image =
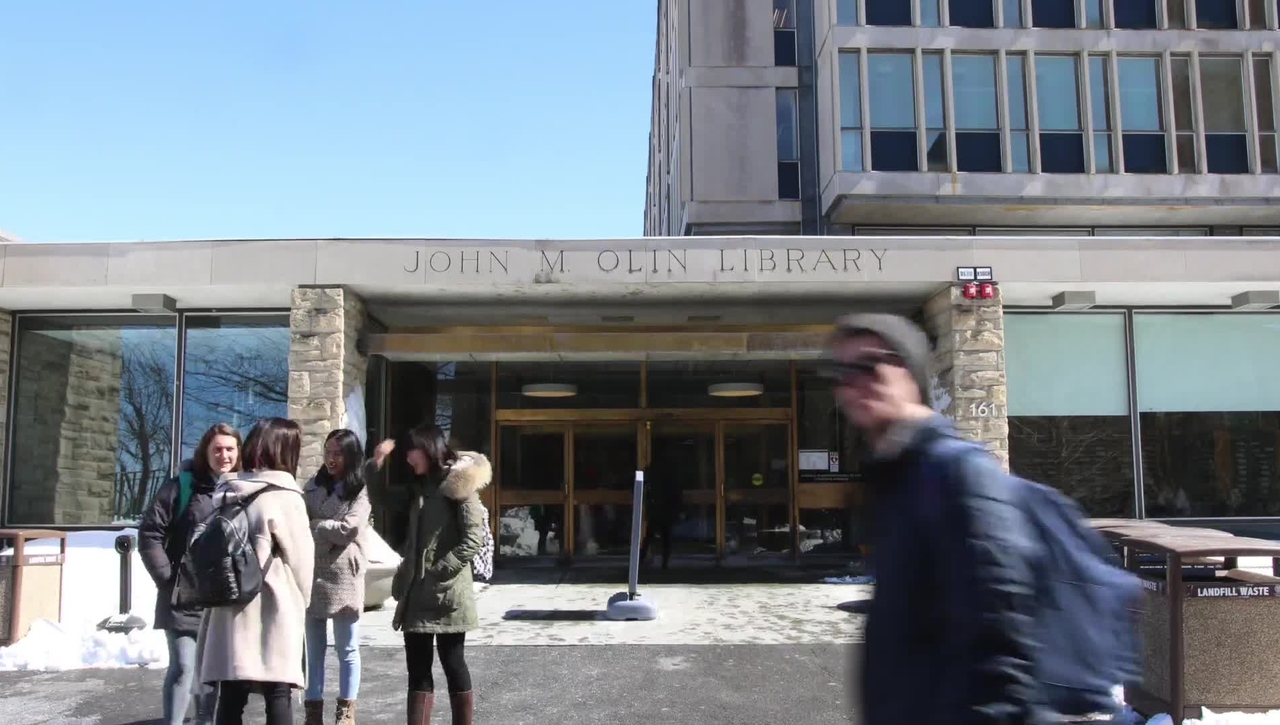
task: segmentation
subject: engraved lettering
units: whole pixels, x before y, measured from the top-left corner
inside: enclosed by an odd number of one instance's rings
[[[451,258],[447,252],[438,251],[432,253],[429,259],[429,265],[434,272],[441,273],[449,271],[451,267]],[[444,268],[437,267],[437,258],[443,258]]]
[[[620,259],[618,254],[611,250],[603,250],[598,255],[598,266],[600,270],[607,273],[615,271],[620,266]],[[612,266],[606,266],[606,254],[612,258]]]
[[[554,261],[548,258],[545,250],[540,252],[541,256],[540,271],[544,271],[548,269],[555,270],[558,264],[558,272],[565,273],[564,258],[564,254],[563,250],[557,251],[556,256]]]
[[[787,260],[787,264],[786,269],[787,273],[791,273],[794,262],[801,273],[805,272],[803,265],[803,251],[799,249],[789,248],[786,250]]]
[[[460,272],[465,274],[465,266],[468,259],[467,253],[464,251],[460,251]],[[475,266],[475,271],[478,275],[480,269],[479,261],[480,257],[480,252],[477,250],[474,255],[474,259],[470,260],[474,262]]]
[[[878,252],[874,249],[871,249],[872,254],[875,255],[878,261],[878,271],[883,271],[883,264],[884,256],[887,255],[887,248]]]
[[[494,263],[501,267],[504,274],[508,274],[509,251],[504,251],[502,256],[500,259],[496,252],[490,251],[490,258],[489,271],[491,274],[494,270]]]
[[[673,261],[680,266],[682,272],[687,273],[687,269],[686,258],[687,250],[667,250],[667,269],[668,273],[673,272]]]
[[[729,272],[736,271],[736,267],[725,267],[725,250],[720,248],[719,252],[720,264],[720,272]],[[745,256],[745,249],[744,254]]]
[[[760,259],[759,271],[763,272],[768,271],[772,272],[777,270],[777,264],[774,258],[776,253],[771,249],[759,249]],[[766,260],[765,253],[769,253],[767,260],[770,266],[766,271],[764,265]]]
[[[818,259],[815,263],[813,271],[817,271],[817,267],[825,262],[830,268],[833,273],[837,271],[836,267],[828,254],[827,250],[820,250],[820,254]]]
[[[420,252],[416,251],[414,253],[414,265],[412,269],[407,267],[403,267],[404,270],[409,273],[414,273],[418,271],[420,267]]]
[[[634,264],[634,254],[633,250],[628,250],[628,274],[643,272],[644,270],[643,266],[637,267]]]
[[[855,271],[861,271],[859,263],[861,255],[860,249],[843,249],[844,271],[847,272],[852,261]]]

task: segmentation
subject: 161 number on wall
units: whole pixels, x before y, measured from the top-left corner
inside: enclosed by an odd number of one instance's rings
[[[998,413],[998,408],[994,403],[985,402],[975,402],[970,404],[969,411],[971,417],[982,418],[995,417]]]

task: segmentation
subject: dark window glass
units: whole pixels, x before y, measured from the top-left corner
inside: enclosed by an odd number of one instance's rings
[[[1165,138],[1163,134],[1123,133],[1125,170],[1129,173],[1138,173],[1159,174],[1168,173]]]
[[[1195,4],[1196,20],[1197,27],[1201,29],[1235,29],[1239,27],[1237,8],[1237,0],[1196,0]]]
[[[1046,173],[1085,173],[1085,163],[1082,134],[1076,133],[1064,133],[1042,132],[1040,136],[1042,171]]]
[[[878,131],[872,130],[871,136],[872,168],[877,171],[919,171],[919,160],[917,142],[917,135],[915,131]]]
[[[974,28],[995,28],[994,6],[992,0],[950,0],[949,7],[949,17],[951,26]]]
[[[911,16],[911,3],[903,0],[866,0],[865,7],[867,18],[865,24],[875,26],[908,26],[912,25]]]
[[[778,169],[779,198],[785,200],[799,200],[801,195],[800,186],[800,166],[798,162],[792,161],[779,161]]]
[[[1247,139],[1246,134],[1206,134],[1205,138],[1208,172],[1212,174],[1249,174],[1249,165]]]
[[[957,167],[959,171],[982,172],[1000,172],[1002,168],[996,86],[995,56],[957,54],[952,57],[956,135]],[[1017,110],[1012,110],[1010,115],[1016,115]]]
[[[290,334],[288,316],[207,315],[191,315],[186,318],[186,338],[183,365],[182,432],[181,458],[189,459],[205,430],[217,423],[227,423],[246,435],[259,418],[287,417]]]
[[[849,486],[862,486],[860,467],[865,444],[858,430],[846,420],[839,410],[829,381],[820,376],[816,366],[804,364],[797,368],[797,440],[799,451],[796,456],[800,486],[797,496],[800,513],[801,534],[800,547],[801,554],[854,553],[862,545],[870,543],[870,523],[867,510],[859,503],[849,502],[843,507],[831,507],[831,492]],[[826,461],[809,459],[820,459],[819,452],[825,452]]]
[[[980,172],[998,172],[1002,171],[1000,137],[999,132],[966,132],[956,131],[957,162],[959,171]]]
[[[174,386],[177,345],[176,316],[52,316],[19,318],[16,333],[15,379],[8,523],[15,526],[103,525],[137,521],[159,485],[170,475],[172,458]]]
[[[794,30],[774,30],[775,66],[782,66],[791,67],[797,65],[797,58],[796,35]]]
[[[1247,134],[1247,106],[1245,102],[1242,61],[1238,58],[1202,58],[1200,62],[1204,114],[1205,140],[1208,172],[1215,174],[1234,174],[1249,173]]]
[[[1121,58],[1119,62],[1120,77],[1121,113],[1120,125],[1123,133],[1125,171],[1131,173],[1167,173],[1166,142],[1163,125],[1159,58]]]
[[[1073,0],[1032,0],[1032,26],[1042,28],[1076,28],[1075,8]]]
[[[1126,29],[1157,29],[1157,0],[1114,0],[1115,27]]]
[[[640,363],[615,361],[601,362],[546,362],[498,363],[498,403],[500,408],[637,408],[640,403]]]

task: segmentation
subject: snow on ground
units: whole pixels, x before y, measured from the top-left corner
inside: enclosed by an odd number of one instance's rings
[[[875,584],[875,580],[874,576],[864,575],[857,576],[853,575],[827,577],[823,579],[823,583],[834,584],[844,584],[871,585]]]
[[[1264,713],[1244,713],[1238,712],[1216,713],[1206,708],[1202,708],[1202,718],[1185,718],[1181,725],[1280,725],[1280,710],[1274,710]],[[1171,715],[1161,713],[1146,721],[1146,725],[1175,725]]]
[[[125,634],[98,631],[95,627],[67,628],[47,620],[37,620],[23,639],[11,646],[0,648],[0,671],[31,670],[68,670],[86,668],[118,668],[136,666],[165,667],[168,663],[167,643],[163,632],[150,629],[140,630]]]

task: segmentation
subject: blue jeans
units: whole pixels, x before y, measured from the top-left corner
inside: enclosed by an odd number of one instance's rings
[[[169,655],[169,662],[162,693],[164,722],[168,725],[182,725],[191,698],[196,667],[196,637],[166,631]],[[213,688],[205,685],[200,685],[196,697],[196,723],[212,723],[216,696]]]
[[[325,670],[325,654],[327,647],[327,622],[333,621],[335,648],[339,663],[339,698],[346,700],[357,700],[360,681],[360,657],[358,641],[359,615],[336,616],[330,620],[308,617],[306,621],[307,679],[305,700],[316,701],[323,699]]]

